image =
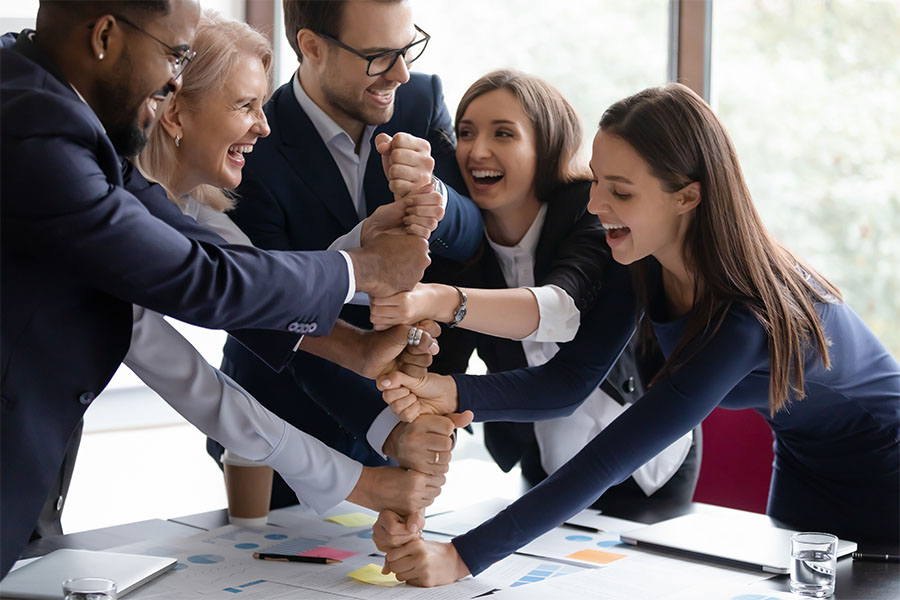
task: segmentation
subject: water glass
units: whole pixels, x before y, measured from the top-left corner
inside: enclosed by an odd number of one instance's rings
[[[65,580],[62,585],[64,596],[64,600],[117,600],[118,597],[116,583],[110,579],[95,577],[83,577]]]
[[[818,598],[833,596],[835,585],[836,554],[838,538],[832,534],[813,532],[799,532],[792,535],[791,540],[791,559],[790,588],[794,594]]]

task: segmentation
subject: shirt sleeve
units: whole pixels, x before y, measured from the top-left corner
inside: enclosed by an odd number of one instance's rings
[[[398,416],[390,410],[390,407],[385,407],[372,423],[367,433],[367,440],[372,448],[384,458],[388,458],[384,452],[383,447],[390,434],[400,421]]]
[[[452,541],[472,575],[478,573],[591,504],[611,486],[623,481],[642,465],[701,422],[737,384],[755,370],[765,366],[768,360],[767,338],[762,327],[749,312],[731,310],[714,337],[677,370],[664,377],[627,411],[596,436],[589,444],[560,469],[492,519]]]
[[[348,281],[348,290],[344,300],[344,304],[350,302],[354,297],[356,293],[355,280],[355,272],[352,261],[348,253],[343,250],[339,252],[344,259],[347,265]]]
[[[360,221],[356,226],[347,233],[336,239],[329,245],[328,250],[347,250],[361,246],[361,230],[363,225],[363,221]]]
[[[124,362],[140,378],[180,414],[204,433],[239,455],[271,466],[280,473],[297,495],[301,503],[319,512],[329,509],[347,497],[357,482],[362,470],[361,465],[289,424],[258,403],[253,397],[230,378],[208,364],[194,347],[158,313],[135,306],[131,346]]]
[[[568,293],[555,284],[536,287],[526,287],[535,296],[539,310],[539,324],[536,330],[521,341],[546,342],[552,342],[559,343],[571,341],[577,333],[581,320],[581,314],[574,301]]]

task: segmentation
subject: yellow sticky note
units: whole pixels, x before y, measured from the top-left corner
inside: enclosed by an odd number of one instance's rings
[[[620,554],[588,549],[584,549],[569,555],[565,558],[569,558],[598,564],[607,564],[626,557],[627,555]]]
[[[328,517],[325,520],[337,523],[349,527],[356,527],[369,525],[373,525],[376,521],[376,517],[365,513],[358,512]]]
[[[348,576],[363,583],[367,584],[391,587],[401,583],[393,573],[386,575],[381,574],[382,566],[375,564],[370,564],[350,573]]]

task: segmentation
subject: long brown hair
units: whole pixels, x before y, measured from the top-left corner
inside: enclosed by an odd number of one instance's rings
[[[489,92],[501,89],[508,90],[517,98],[535,130],[536,150],[535,191],[538,199],[544,199],[558,185],[582,179],[591,179],[586,166],[578,160],[583,134],[581,122],[576,111],[557,89],[541,78],[510,69],[502,69],[490,72],[476,80],[464,94],[457,108],[455,121],[458,135],[459,124],[472,101]]]
[[[827,342],[814,301],[839,301],[840,293],[832,284],[801,262],[768,233],[754,206],[732,143],[722,123],[700,96],[681,84],[675,83],[642,91],[612,105],[601,117],[600,130],[623,139],[639,154],[666,191],[675,192],[691,182],[700,182],[701,198],[686,230],[683,253],[695,276],[694,305],[689,316],[685,335],[663,367],[663,372],[677,368],[685,359],[686,348],[713,336],[731,305],[738,302],[747,305],[768,333],[770,366],[769,412],[773,415],[785,406],[792,390],[798,399],[804,397],[804,361],[813,346],[827,368],[831,368]],[[652,258],[640,260],[634,267],[636,289],[643,306],[649,306]]]

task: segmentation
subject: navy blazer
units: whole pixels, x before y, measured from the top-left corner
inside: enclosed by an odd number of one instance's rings
[[[129,348],[134,303],[197,325],[213,328],[296,329],[299,324],[317,323],[317,334],[328,334],[347,293],[346,263],[338,253],[265,253],[248,247],[222,247],[190,240],[153,215],[122,187],[121,162],[98,119],[27,35],[19,35],[13,46],[11,35],[0,40],[0,192],[0,386],[0,577],[6,573],[24,548],[59,470],[67,442],[88,405],[106,385]]]
[[[272,134],[258,141],[252,154],[247,155],[237,208],[229,214],[256,246],[269,249],[322,250],[360,222],[341,173],[313,124],[295,98],[291,81],[279,87],[264,107]],[[263,404],[289,422],[368,465],[382,464],[380,458],[362,441],[384,404],[373,383],[310,355],[299,352],[291,364],[291,373],[275,374],[241,345],[230,338],[225,346],[222,370],[239,382]],[[455,140],[451,119],[443,98],[440,80],[435,76],[412,74],[409,82],[397,88],[393,118],[376,129],[363,183],[368,214],[393,200],[374,141],[375,134],[406,132],[429,141],[435,161],[435,173],[448,187],[448,201],[445,216],[429,239],[433,254],[465,260],[479,247],[483,227],[479,209],[466,197],[453,190],[464,189],[455,157]],[[357,326],[368,326],[368,307],[347,306],[340,316]],[[319,386],[309,379],[325,370],[333,373],[331,386]],[[209,451],[214,455],[220,450],[213,444]]]

